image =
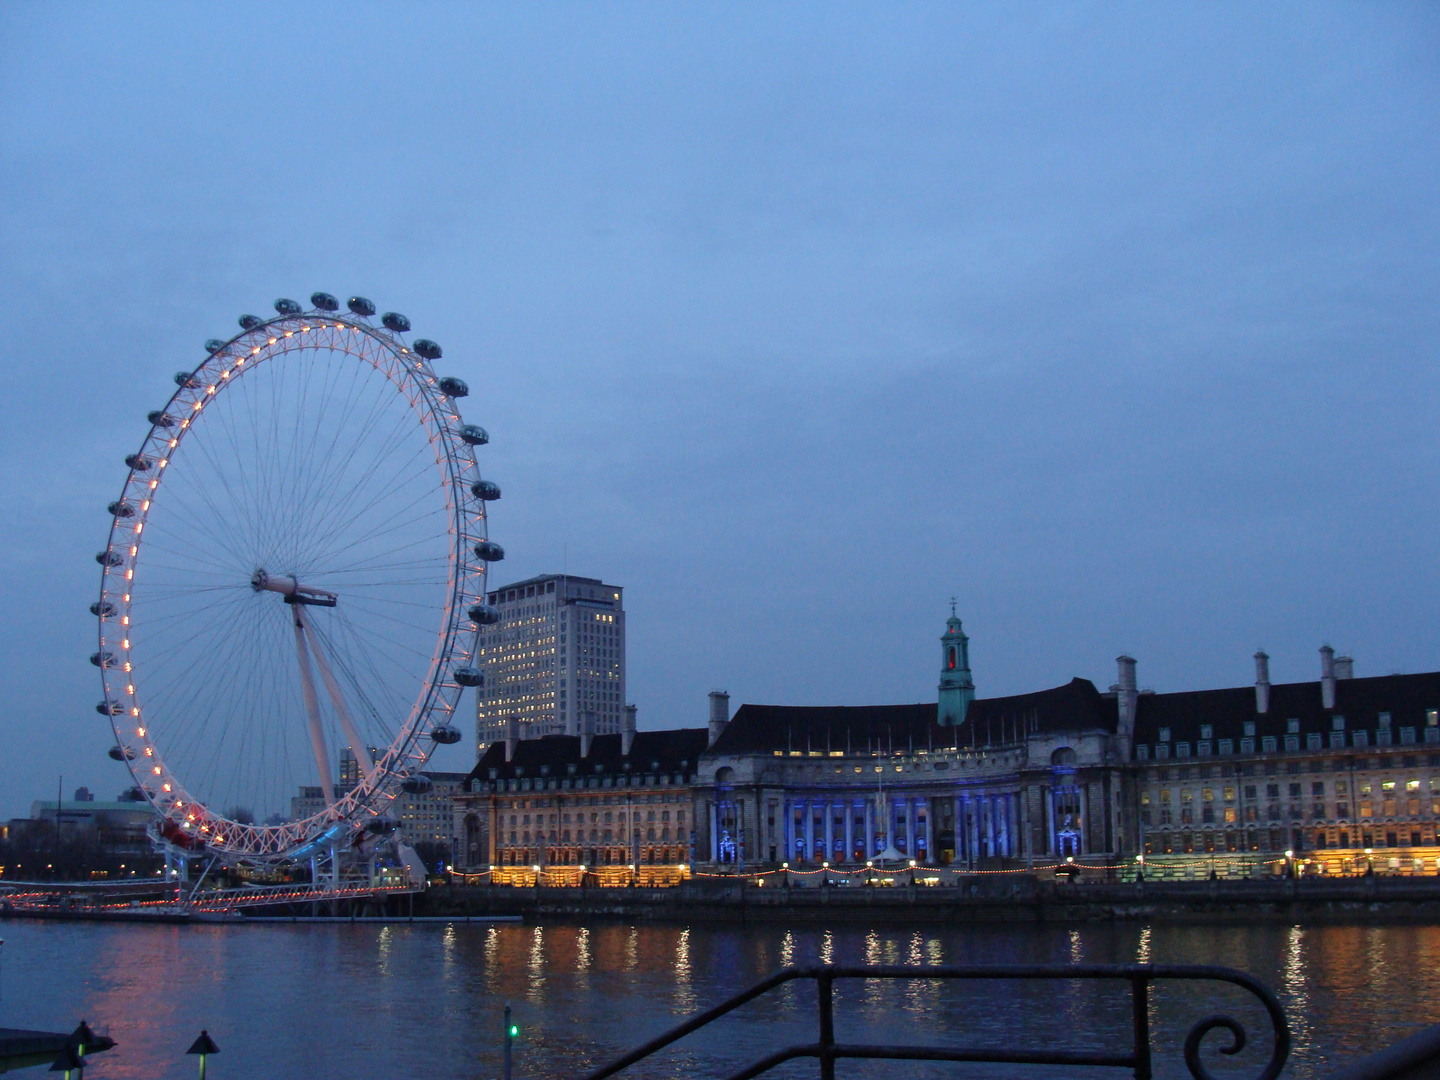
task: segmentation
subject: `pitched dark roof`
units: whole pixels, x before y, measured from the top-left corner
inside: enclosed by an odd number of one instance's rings
[[[1172,741],[1191,741],[1201,738],[1200,724],[1210,724],[1214,738],[1242,738],[1244,722],[1255,722],[1257,736],[1287,734],[1287,720],[1298,719],[1300,735],[1332,731],[1332,717],[1344,715],[1347,729],[1376,728],[1378,713],[1390,712],[1392,728],[1425,726],[1425,711],[1440,708],[1440,672],[1409,675],[1397,675],[1337,680],[1335,709],[1323,709],[1321,682],[1278,684],[1271,687],[1269,710],[1264,715],[1257,712],[1254,686],[1161,694],[1142,694],[1138,700],[1135,739],[1137,743],[1157,743],[1161,727],[1169,728]]]
[[[1102,697],[1090,681],[1078,678],[1062,686],[1027,694],[976,700],[971,704],[965,723],[958,729],[937,725],[937,703],[857,707],[741,705],[712,749],[717,754],[771,753],[776,750],[866,750],[873,746],[898,749],[939,746],[970,745],[1004,744],[1030,733],[1102,729],[1113,733],[1116,726],[1115,702]]]
[[[705,750],[708,739],[708,728],[637,731],[629,755],[622,755],[622,738],[620,734],[595,735],[589,756],[581,757],[580,736],[552,735],[518,742],[513,761],[505,762],[505,744],[503,740],[490,744],[468,778],[489,781],[492,768],[498,779],[541,776],[560,777],[572,775],[569,767],[573,765],[577,776],[665,773],[694,774],[700,754]]]

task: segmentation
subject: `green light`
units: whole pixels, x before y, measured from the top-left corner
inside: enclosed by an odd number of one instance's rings
[[[509,1033],[510,1037],[517,1037],[519,1033],[518,1025],[511,1025],[509,1029]]]

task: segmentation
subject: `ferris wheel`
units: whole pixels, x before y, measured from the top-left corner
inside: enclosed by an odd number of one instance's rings
[[[418,771],[436,747],[461,741],[453,721],[462,691],[483,681],[473,662],[479,625],[497,622],[499,612],[485,603],[487,566],[505,554],[487,535],[487,503],[500,497],[499,487],[481,476],[475,451],[489,442],[485,429],[463,423],[456,403],[469,392],[463,380],[434,374],[442,349],[429,339],[407,340],[409,319],[391,311],[378,317],[371,301],[314,293],[309,311],[291,299],[275,301],[276,317],[241,316],[239,336],[206,342],[206,359],[174,377],[178,388],[163,408],[148,414],[149,431],[134,454],[120,498],[113,502],[98,602],[99,650],[93,655],[105,692],[96,710],[109,719],[117,740],[109,755],[126,764],[134,779],[129,797],[148,801],[159,815],[152,833],[164,844],[236,863],[280,863],[387,827],[386,809],[402,788],[419,792],[428,782]]]

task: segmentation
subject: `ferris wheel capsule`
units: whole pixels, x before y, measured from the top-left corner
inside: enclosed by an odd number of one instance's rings
[[[109,748],[108,756],[115,761],[126,761],[133,760],[136,756],[135,750],[131,747],[119,743]]]
[[[471,446],[484,445],[488,444],[489,439],[488,434],[484,428],[477,425],[463,425],[460,429],[459,433],[462,440]]]
[[[487,503],[468,497],[479,471],[473,448],[486,442],[483,429],[464,426],[451,399],[469,390],[461,380],[439,379],[422,356],[400,339],[410,320],[391,311],[373,326],[374,304],[357,295],[347,305],[358,318],[315,319],[314,312],[340,310],[333,295],[315,292],[310,316],[282,298],[275,318],[243,317],[243,349],[210,349],[203,364],[178,374],[170,401],[146,417],[151,423],[111,511],[99,597],[90,607],[98,622],[98,650],[92,655],[105,694],[96,711],[107,718],[136,792],[162,819],[152,834],[185,851],[203,849],[228,865],[279,866],[370,828],[435,750],[463,739],[451,723],[465,688],[484,681],[468,662],[494,609],[484,604],[488,565],[504,553],[487,535]],[[267,677],[235,681],[234,659],[242,655]],[[305,789],[324,791],[323,806],[296,796]],[[417,618],[417,603],[434,615]]]
[[[468,396],[468,386],[465,381],[456,377],[444,377],[439,380],[438,387],[445,396],[456,399]]]
[[[432,340],[422,338],[415,340],[412,346],[416,354],[430,361],[441,359],[442,354],[441,347]]]
[[[470,607],[467,612],[467,616],[470,620],[478,625],[493,625],[499,622],[500,614],[496,607],[486,604],[477,604]]]
[[[481,480],[471,485],[471,492],[476,498],[482,501],[495,501],[501,499],[501,490],[498,485],[490,481]]]
[[[505,554],[503,547],[497,543],[487,539],[476,543],[473,550],[477,558],[485,562],[494,562],[503,561]]]

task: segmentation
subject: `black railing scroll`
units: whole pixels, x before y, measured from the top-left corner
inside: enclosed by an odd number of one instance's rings
[[[1270,988],[1242,972],[1224,967],[1194,965],[1077,965],[963,967],[823,966],[786,968],[716,1007],[694,1017],[587,1076],[585,1080],[605,1080],[785,983],[812,979],[817,985],[818,1037],[814,1043],[799,1044],[776,1051],[733,1075],[729,1080],[750,1080],[785,1062],[800,1058],[817,1058],[821,1080],[835,1080],[835,1062],[846,1059],[912,1060],[1113,1067],[1130,1068],[1136,1080],[1152,1080],[1152,1039],[1149,1026],[1150,986],[1160,980],[1225,982],[1243,988],[1260,1001],[1272,1024],[1273,1046],[1269,1059],[1251,1080],[1275,1080],[1289,1056],[1291,1035],[1282,1009]],[[841,1043],[835,1037],[834,983],[839,980],[1111,980],[1129,983],[1133,1021],[1133,1042],[1128,1052],[1099,1052],[1077,1048],[1014,1049],[908,1045],[869,1045]],[[1250,1040],[1244,1025],[1229,1015],[1205,1016],[1191,1028],[1183,1044],[1183,1058],[1194,1080],[1215,1080],[1201,1060],[1202,1044],[1213,1031],[1229,1033],[1229,1042],[1212,1048],[1227,1056],[1239,1054]]]

